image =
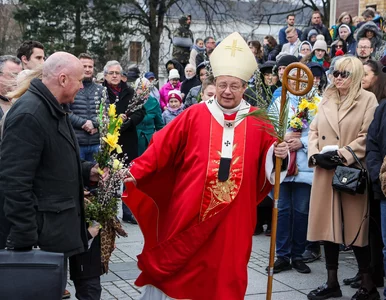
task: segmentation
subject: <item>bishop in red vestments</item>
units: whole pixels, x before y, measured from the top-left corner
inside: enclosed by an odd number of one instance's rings
[[[147,299],[239,300],[244,299],[247,286],[247,267],[252,245],[252,237],[256,222],[256,205],[270,192],[274,180],[273,161],[275,155],[284,159],[288,153],[287,143],[276,144],[265,122],[252,118],[242,116],[254,109],[241,98],[247,86],[246,82],[258,66],[246,43],[237,32],[226,38],[211,55],[211,63],[216,82],[216,96],[205,102],[192,106],[155,135],[145,153],[134,161],[130,168],[130,176],[126,182],[127,188],[122,200],[131,208],[145,237],[144,251],[138,256],[138,267],[142,271],[135,284],[146,287],[143,299]]]

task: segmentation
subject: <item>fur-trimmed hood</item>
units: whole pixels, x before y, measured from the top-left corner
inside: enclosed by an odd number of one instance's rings
[[[381,31],[375,23],[371,21],[369,21],[364,24],[358,29],[357,34],[356,40],[358,41],[360,38],[365,37],[366,37],[366,31],[370,30],[374,32],[375,34],[373,38],[371,40],[372,46],[375,48],[381,45],[382,43],[382,33]]]

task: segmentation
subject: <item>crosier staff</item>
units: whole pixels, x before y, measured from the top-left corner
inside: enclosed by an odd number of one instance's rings
[[[311,70],[305,65],[301,63],[292,63],[286,67],[283,75],[279,122],[279,128],[284,129],[287,125],[285,121],[287,117],[285,112],[287,112],[286,108],[287,104],[287,91],[294,95],[299,96],[305,95],[312,89],[313,83],[313,76]],[[271,300],[272,296],[273,272],[277,230],[278,208],[278,203],[280,188],[280,176],[282,165],[282,159],[276,156],[275,170],[274,203],[272,213],[271,239],[270,244],[270,251],[268,273],[266,300]],[[278,143],[283,142],[284,138],[285,130],[281,130],[278,134]],[[295,88],[292,88],[288,81],[288,80],[292,80],[296,82]],[[289,75],[293,69],[297,69],[296,77]],[[302,78],[304,73],[307,75],[307,79]],[[304,84],[306,84],[305,88],[302,88]]]

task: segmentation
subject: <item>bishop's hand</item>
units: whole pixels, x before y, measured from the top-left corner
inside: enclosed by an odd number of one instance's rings
[[[137,183],[136,180],[133,178],[129,172],[126,173],[127,176],[124,180],[125,183],[130,183],[130,182],[134,184],[136,187]]]
[[[285,142],[280,142],[282,143],[275,142],[274,145],[274,153],[276,157],[283,159],[287,158],[289,149],[288,144]]]

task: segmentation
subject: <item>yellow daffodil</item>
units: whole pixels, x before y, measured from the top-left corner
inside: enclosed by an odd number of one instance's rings
[[[290,126],[293,128],[302,128],[302,124],[303,126],[301,119],[297,117],[294,117],[290,122]]]
[[[303,99],[302,99],[301,103],[299,105],[299,109],[302,111],[304,111],[307,107],[308,109],[309,103],[307,100]]]
[[[108,116],[111,117],[115,117],[116,113],[116,108],[115,104],[110,104],[108,111]]]
[[[118,141],[119,135],[117,134],[113,134],[107,133],[106,137],[101,138],[110,146],[110,151],[109,149],[110,154],[113,150],[116,150],[118,154],[123,152],[121,148],[119,144],[118,146]]]
[[[314,103],[309,103],[308,108],[310,111],[317,110],[317,105]]]
[[[103,175],[104,173],[104,171],[98,167],[98,170],[97,170],[100,175]]]
[[[123,166],[123,165],[118,159],[114,159],[113,162],[113,169],[116,171],[120,170]]]

